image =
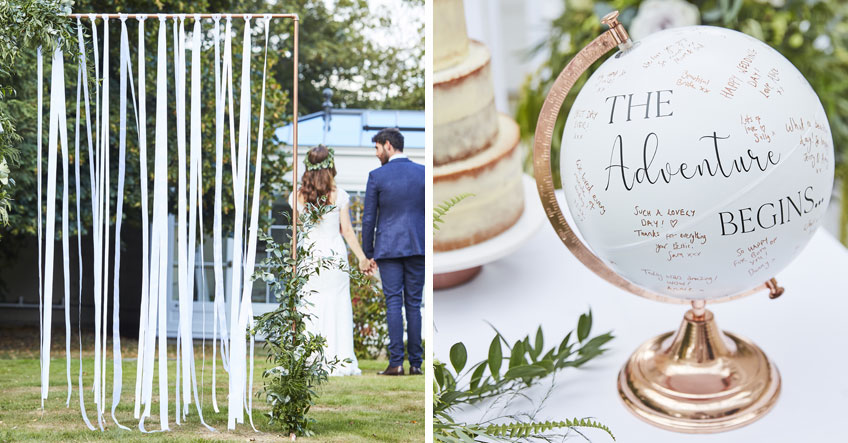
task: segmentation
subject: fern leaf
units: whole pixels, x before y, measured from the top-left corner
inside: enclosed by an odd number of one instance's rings
[[[433,226],[434,230],[439,230],[439,224],[444,224],[442,217],[449,212],[451,208],[452,208],[467,198],[475,196],[474,194],[468,193],[463,193],[439,204],[434,207],[433,220]]]
[[[614,440],[616,440],[610,429],[605,425],[597,421],[586,418],[580,419],[575,418],[562,421],[528,422],[526,423],[518,422],[490,425],[485,428],[485,434],[493,437],[524,438],[544,433],[554,429],[563,428],[589,428],[598,429],[604,431]]]

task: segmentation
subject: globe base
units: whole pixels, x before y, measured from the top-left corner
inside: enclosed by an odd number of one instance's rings
[[[746,425],[765,415],[776,403],[780,390],[780,376],[777,369],[760,348],[748,340],[719,330],[712,312],[702,309],[688,310],[677,333],[670,332],[656,337],[640,346],[632,355],[619,373],[618,388],[620,396],[627,408],[639,418],[651,424],[668,430],[687,433],[712,433],[732,430]]]

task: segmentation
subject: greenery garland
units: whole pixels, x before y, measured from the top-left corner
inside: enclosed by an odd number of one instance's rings
[[[328,156],[322,161],[318,163],[311,163],[307,154],[306,158],[305,156],[304,163],[307,171],[314,171],[316,170],[334,168],[334,148],[328,148]]]
[[[250,333],[262,335],[265,339],[264,345],[269,352],[268,359],[273,366],[263,372],[264,387],[256,396],[264,396],[271,409],[267,414],[270,424],[277,424],[285,432],[295,436],[311,436],[315,420],[308,415],[318,396],[317,388],[327,382],[331,371],[343,363],[351,363],[350,359],[340,360],[334,356],[330,358],[325,355],[326,339],[320,335],[306,331],[306,324],[312,317],[307,308],[311,304],[308,299],[316,295],[307,289],[308,280],[329,269],[340,269],[350,274],[352,283],[364,287],[372,287],[366,275],[337,257],[317,257],[308,239],[309,232],[334,207],[322,203],[318,205],[307,204],[306,210],[300,213],[297,234],[297,255],[293,257],[290,242],[277,243],[270,235],[262,233],[259,238],[266,246],[267,257],[252,278],[264,281],[279,302],[277,309],[256,317],[256,326]]]

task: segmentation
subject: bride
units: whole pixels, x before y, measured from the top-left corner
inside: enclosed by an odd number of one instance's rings
[[[366,263],[367,259],[357,239],[351,224],[349,209],[349,195],[342,189],[336,187],[334,178],[336,174],[333,150],[319,144],[308,152],[305,161],[306,168],[297,195],[298,211],[305,210],[307,203],[317,205],[322,203],[335,206],[329,213],[325,214],[319,224],[313,227],[306,236],[313,247],[313,253],[320,257],[335,256],[347,262],[346,242],[361,263]],[[351,363],[343,363],[331,372],[330,376],[361,375],[353,344],[353,318],[348,273],[339,269],[322,269],[319,275],[312,276],[305,287],[310,292],[309,301],[312,305],[308,309],[312,317],[307,326],[307,330],[325,337],[327,344],[325,355],[329,358],[350,359]],[[292,204],[292,195],[288,201]]]

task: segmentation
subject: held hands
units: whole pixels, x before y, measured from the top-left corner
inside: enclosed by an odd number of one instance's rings
[[[377,268],[377,262],[373,259],[368,259],[363,257],[359,261],[359,267],[360,271],[366,275],[371,276],[376,272]]]

